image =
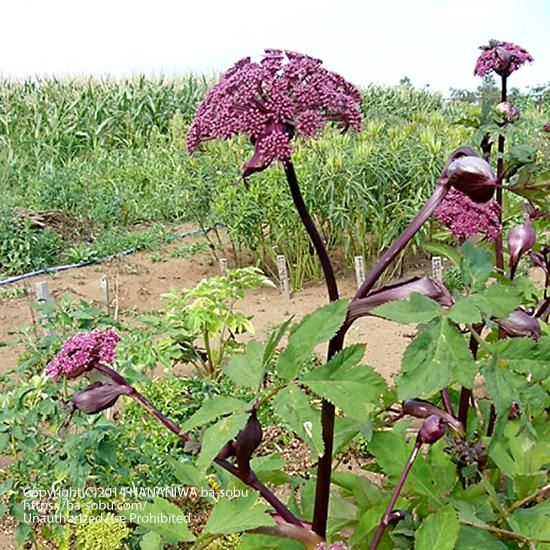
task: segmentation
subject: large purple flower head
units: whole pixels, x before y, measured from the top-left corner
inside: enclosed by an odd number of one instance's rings
[[[248,58],[239,61],[223,75],[218,83],[210,89],[198,109],[187,136],[187,149],[190,154],[203,142],[218,138],[228,138],[237,134],[247,134],[255,146],[255,154],[243,167],[244,177],[268,167],[272,162],[289,160],[291,153],[290,141],[295,133],[304,137],[313,137],[319,134],[326,122],[334,122],[346,129],[350,127],[360,131],[361,125],[360,109],[361,95],[358,89],[339,75],[324,68],[320,60],[295,52],[267,49],[261,62],[257,63]]]
[[[120,338],[113,329],[78,333],[64,343],[61,350],[46,367],[46,374],[54,378],[61,376],[65,376],[69,378],[74,378],[95,367],[100,363],[110,365],[114,359],[117,344]]]
[[[506,42],[491,40],[488,46],[480,46],[483,51],[477,60],[474,72],[474,75],[483,77],[493,70],[498,74],[502,76],[508,76],[526,62],[533,62],[533,57],[523,48],[510,42]]]
[[[456,189],[451,188],[434,214],[434,218],[447,227],[458,241],[462,242],[476,233],[480,233],[486,238],[495,241],[500,233],[501,227],[499,216],[500,209],[497,202],[493,200],[485,203],[477,203],[471,200],[467,195]]]

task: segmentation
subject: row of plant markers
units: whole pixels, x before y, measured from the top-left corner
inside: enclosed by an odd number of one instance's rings
[[[254,153],[241,169],[245,181],[277,162],[282,165],[292,199],[321,264],[330,303],[292,325],[288,319],[263,342],[252,340],[243,352],[222,360],[220,375],[255,394],[251,401],[228,396],[211,397],[181,426],[169,419],[113,366],[118,334],[112,330],[82,332],[67,340],[45,371],[51,378],[78,380],[94,371],[104,377],[71,395],[72,408],[89,415],[111,408],[123,394],[136,402],[185,443],[200,449],[193,462],[171,462],[186,483],[201,486],[207,476],[214,476],[221,486],[243,485],[252,490],[246,499],[217,499],[200,534],[159,524],[144,524],[149,542],[157,545],[194,541],[198,548],[219,536],[239,532],[241,548],[415,548],[420,549],[541,548],[550,543],[550,507],[543,500],[548,488],[545,469],[550,463],[548,413],[550,384],[549,288],[550,248],[547,242],[549,175],[537,173],[536,165],[504,167],[507,126],[518,122],[518,109],[506,102],[509,77],[532,57],[526,50],[509,42],[490,41],[477,60],[474,72],[481,77],[493,71],[501,78],[501,123],[488,129],[480,153],[467,146],[452,151],[430,198],[375,264],[350,300],[342,299],[326,246],[304,201],[292,159],[293,140],[317,137],[328,122],[339,126],[343,132],[361,129],[360,93],[356,87],[323,67],[320,60],[293,52],[267,49],[260,63],[246,58],[237,62],[206,95],[189,130],[186,147],[191,154],[206,141],[245,133],[254,145]],[[432,215],[450,227],[462,246],[445,250],[459,271],[463,290],[451,292],[439,282],[423,276],[376,287],[378,280]],[[401,323],[417,323],[417,334],[406,350],[395,387],[389,387],[371,368],[363,364],[365,345],[345,345],[345,337],[355,320],[373,314]],[[317,474],[298,479],[284,476],[283,483],[290,483],[290,499],[284,503],[255,453],[263,441],[262,411],[269,409],[310,448]],[[345,450],[360,433],[366,438],[370,457],[362,467],[385,475],[378,485],[363,476],[333,470],[335,452]],[[525,199],[524,222],[511,228],[503,245],[504,192]],[[544,288],[536,288],[517,268],[528,258],[544,273]],[[329,341],[326,359],[306,369],[318,344]],[[408,438],[411,417],[422,419],[414,437]],[[161,511],[166,503],[156,498],[148,510]],[[466,240],[475,233],[486,240],[476,245]],[[473,382],[483,379],[483,391]]]

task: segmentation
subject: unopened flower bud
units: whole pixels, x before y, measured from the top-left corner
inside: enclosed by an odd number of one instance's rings
[[[386,520],[388,525],[389,524],[395,524],[403,520],[407,517],[408,513],[408,512],[401,510],[393,510],[388,516]]]
[[[109,408],[114,405],[120,395],[129,395],[135,391],[131,387],[118,384],[104,384],[100,382],[95,382],[86,388],[73,394],[71,401],[77,409],[86,414],[95,414]]]
[[[500,75],[507,74],[512,60],[512,55],[505,47],[497,46],[494,51],[494,61],[493,68],[496,73]]]
[[[489,201],[493,196],[496,184],[496,177],[490,165],[482,158],[475,156],[461,156],[450,163],[446,169],[446,175],[450,184],[467,195],[473,202],[482,203]]]
[[[513,401],[508,415],[508,419],[511,420],[515,419],[520,417],[521,413],[521,409],[519,404],[517,401]]]
[[[417,439],[423,443],[428,444],[432,444],[442,438],[446,431],[445,424],[441,416],[435,414],[428,417],[424,422],[418,433]]]
[[[454,303],[451,294],[443,284],[423,275],[422,277],[415,277],[383,286],[371,292],[367,297],[359,299],[353,299],[349,306],[348,319],[351,322],[361,317],[366,315],[373,309],[385,303],[408,298],[414,293],[418,293],[433,299],[441,305],[445,307],[449,307]]]
[[[464,431],[463,424],[446,411],[438,407],[427,401],[416,399],[410,399],[403,402],[402,409],[402,414],[413,416],[417,418],[427,418],[434,415],[439,417],[454,430],[461,435]]]
[[[245,426],[238,435],[233,445],[234,446],[238,467],[241,473],[247,473],[250,469],[250,459],[253,453],[261,443],[263,435],[261,425],[256,416],[256,411],[253,411],[250,416]]]
[[[542,131],[549,132],[550,134],[550,122],[546,122],[548,123],[545,123],[542,129],[544,130]]]
[[[529,251],[534,245],[536,241],[536,233],[528,220],[524,223],[516,226],[511,229],[508,235],[508,251],[510,256],[509,265],[511,272],[511,277],[513,277],[517,266],[522,255]]]
[[[521,309],[517,309],[511,313],[507,319],[497,321],[497,323],[507,336],[512,338],[517,337],[528,337],[537,340],[541,337],[541,329],[538,320]]]
[[[507,123],[512,123],[516,121],[520,118],[520,112],[518,108],[514,105],[508,102],[502,102],[497,105],[495,109],[497,113],[501,116],[503,121]]]

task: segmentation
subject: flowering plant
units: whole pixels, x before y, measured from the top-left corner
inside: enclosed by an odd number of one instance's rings
[[[417,549],[428,549],[440,538],[439,525],[447,538],[446,547],[468,548],[500,543],[494,536],[530,544],[548,543],[543,526],[531,533],[521,512],[547,490],[538,474],[550,456],[536,445],[544,434],[543,419],[549,400],[546,364],[550,359],[550,339],[546,325],[550,306],[546,288],[541,295],[526,279],[516,276],[517,264],[528,254],[549,273],[547,248],[538,249],[529,221],[509,232],[509,271],[505,274],[502,245],[502,199],[504,172],[501,154],[494,173],[487,151],[483,157],[467,146],[452,151],[428,200],[399,237],[376,262],[350,301],[340,300],[334,269],[324,242],[303,199],[292,159],[292,138],[317,136],[326,122],[360,130],[359,91],[341,77],[324,69],[320,61],[297,53],[268,50],[260,64],[247,59],[239,61],[206,96],[188,133],[187,148],[191,154],[205,141],[243,133],[251,139],[256,151],[243,167],[244,178],[281,161],[292,199],[320,262],[330,303],[292,326],[288,320],[264,342],[250,341],[243,354],[232,356],[223,371],[237,386],[250,389],[256,397],[249,401],[230,396],[209,399],[181,426],[175,425],[107,364],[112,357],[93,337],[78,336],[48,368],[52,375],[78,376],[95,369],[108,378],[109,383],[96,382],[72,397],[73,404],[86,414],[105,409],[123,395],[131,397],[187,443],[195,443],[200,449],[195,465],[175,463],[182,479],[197,482],[213,463],[256,492],[243,500],[218,500],[198,541],[206,543],[212,535],[229,532],[225,518],[233,518],[237,531],[301,542],[307,548],[343,548],[343,543],[326,544],[331,483],[335,486],[342,506],[353,502],[354,517],[341,518],[334,532],[340,540],[343,528],[354,527],[350,545],[363,548],[367,539],[372,550],[401,538],[411,547],[411,532]],[[264,437],[260,412],[268,405],[307,443],[317,463],[317,477],[301,493],[300,503],[285,504],[262,478],[264,464],[255,455]],[[465,294],[450,293],[441,282],[421,276],[376,288],[377,281],[432,215],[448,226],[463,243],[457,254]],[[403,324],[418,323],[418,334],[406,351],[396,389],[392,391],[374,370],[361,364],[365,345],[343,346],[350,327],[364,315],[377,315]],[[332,472],[336,425],[343,425],[335,409],[341,412],[346,430],[354,436],[363,430],[369,433],[368,451],[376,458],[375,468],[387,475],[391,496],[369,481]],[[505,79],[527,59],[527,52],[507,43],[496,43],[483,53],[475,70],[480,74],[492,69]],[[488,476],[492,460],[512,479],[516,487],[509,507],[504,509]],[[522,464],[512,443],[521,424],[532,441],[533,460]],[[328,340],[327,362],[318,368],[303,369],[317,345]],[[491,401],[483,411],[473,391],[476,375],[484,376]],[[496,272],[490,251],[465,240],[479,231],[495,243]],[[405,442],[403,418],[421,418],[410,443]],[[165,530],[167,543],[194,540],[187,530],[178,537]],[[470,504],[477,497],[491,499],[491,510],[479,510]],[[309,398],[312,394],[321,400],[321,421]],[[193,430],[207,426],[201,439],[194,441]],[[279,354],[276,350],[286,333],[289,340]],[[375,422],[387,428],[372,433]],[[471,534],[473,526],[487,535]],[[542,452],[542,462],[533,461]],[[268,504],[257,502],[258,494]]]

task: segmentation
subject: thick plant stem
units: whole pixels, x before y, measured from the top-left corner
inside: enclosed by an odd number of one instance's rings
[[[313,522],[312,527],[314,532],[323,537],[326,533],[332,464],[332,458],[334,431],[334,418],[335,414],[334,405],[323,399],[321,416],[324,453],[318,462]],[[285,174],[295,206],[319,258],[326,283],[329,301],[338,300],[339,296],[334,270],[324,243],[308,211],[300,190],[293,164],[290,160],[284,163]],[[328,359],[343,348],[345,331],[341,329],[339,333],[329,341],[328,354]]]
[[[389,523],[390,515],[392,512],[399,496],[405,482],[417,456],[422,443],[421,439],[417,439],[415,443],[414,447],[403,471],[394,490],[394,492],[382,518],[379,526],[370,547],[370,550],[376,550],[380,542]]]
[[[502,189],[503,177],[503,158],[505,143],[505,139],[503,135],[499,135],[498,140],[497,176],[496,199],[499,206],[499,222],[502,226],[502,211],[503,193]],[[495,242],[496,264],[496,268],[500,273],[504,273],[504,264],[503,251],[502,232],[500,232]],[[501,78],[501,102],[505,102],[507,99],[507,76],[503,75]]]
[[[260,482],[254,473],[250,471],[247,477],[241,475],[236,467],[224,459],[216,458],[215,462],[220,466],[260,493],[263,498],[269,503],[284,520],[291,524],[301,526],[303,525],[274,494],[270,489]],[[132,389],[132,393],[128,395],[138,402],[147,412],[153,416],[168,429],[184,441],[189,441],[190,437],[187,433],[183,432],[179,426],[164,415],[123,377],[106,365],[100,365],[95,367],[99,372],[108,377],[116,383],[126,386]]]
[[[214,462],[238,478],[246,484],[259,492],[262,496],[276,511],[286,522],[302,527],[302,524],[298,518],[294,516],[278,498],[262,483],[252,471],[249,472],[247,476],[243,476],[235,466],[226,460],[218,458]]]
[[[446,387],[441,390],[441,395],[443,406],[446,412],[450,414],[452,416],[454,416],[454,413],[452,405],[449,394],[448,388]]]
[[[284,163],[284,168],[287,180],[294,203],[304,226],[311,240],[320,261],[327,288],[329,300],[332,301],[338,300],[339,295],[335,276],[331,261],[322,238],[308,210],[301,193],[294,168],[293,163],[289,160]]]
[[[431,215],[441,203],[450,188],[446,178],[441,178],[434,192],[423,207],[407,227],[388,249],[384,253],[370,271],[355,294],[354,299],[360,299],[366,297],[377,281],[383,273],[410,241],[423,224],[428,220]]]

